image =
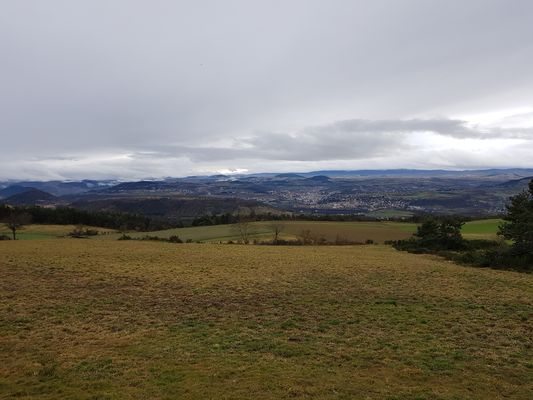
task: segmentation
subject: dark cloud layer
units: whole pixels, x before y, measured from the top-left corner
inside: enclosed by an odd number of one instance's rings
[[[475,0],[466,1],[388,0],[365,1],[337,0],[252,1],[94,0],[3,1],[0,14],[0,178],[32,177],[36,178],[105,176],[127,178],[198,173],[239,168],[257,171],[298,168],[379,166],[431,166],[426,153],[438,150],[447,157],[432,157],[445,166],[462,167],[480,164],[485,153],[486,166],[522,163],[522,150],[531,148],[533,119],[533,47],[533,1]],[[497,121],[469,121],[469,115],[513,109]],[[495,149],[505,149],[515,153],[503,157]]]

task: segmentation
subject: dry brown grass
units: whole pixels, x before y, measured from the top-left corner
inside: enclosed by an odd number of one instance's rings
[[[151,243],[60,239],[52,241],[0,242],[0,398],[51,399],[207,399],[350,398],[373,399],[531,399],[533,291],[532,275],[462,267],[436,258],[401,253],[384,246],[326,247],[277,247]]]

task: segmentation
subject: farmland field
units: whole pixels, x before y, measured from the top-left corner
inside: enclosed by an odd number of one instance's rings
[[[303,230],[308,230],[317,235],[322,236],[333,242],[337,237],[358,242],[365,242],[368,238],[377,243],[382,243],[388,240],[408,239],[416,230],[417,224],[413,223],[384,221],[358,222],[306,221],[285,221],[281,223],[284,227],[280,237],[284,239],[296,239]],[[215,225],[213,226],[205,226],[181,228],[150,232],[132,232],[128,234],[136,239],[148,235],[164,238],[176,235],[185,240],[199,241],[216,243],[239,240],[239,235],[232,225]],[[29,225],[17,232],[17,237],[22,240],[37,239],[51,239],[65,236],[76,227],[72,225]],[[503,221],[497,219],[488,219],[468,222],[463,226],[463,234],[466,239],[495,239],[499,224]],[[253,222],[251,239],[272,240],[271,222]],[[112,229],[96,228],[101,233],[106,233],[98,239],[117,239],[121,235]],[[0,235],[12,236],[10,232],[5,226],[0,224]]]
[[[0,398],[41,399],[269,399],[294,398],[343,399],[533,399],[532,360],[533,277],[529,274],[462,267],[435,257],[398,252],[386,246],[281,247],[59,239],[0,242]]]
[[[465,224],[462,230],[463,236],[467,239],[496,239],[499,225],[504,221],[500,219],[486,219],[482,220],[472,221]]]
[[[285,221],[281,223],[284,228],[280,237],[286,239],[295,239],[304,230],[308,230],[317,235],[322,236],[333,242],[337,237],[358,242],[365,242],[368,238],[377,243],[382,243],[388,240],[408,239],[416,230],[417,224],[404,222],[375,221],[367,222],[295,221]],[[173,235],[177,235],[184,240],[189,239],[196,241],[212,242],[216,243],[239,240],[239,235],[232,225],[216,225],[209,226],[190,227],[151,232],[150,235],[167,238]],[[467,222],[463,228],[463,233],[466,239],[495,239],[497,230],[501,220],[494,219]],[[253,222],[251,239],[272,240],[271,222]],[[147,233],[129,233],[133,237],[142,237]],[[110,235],[105,237],[115,239],[120,235]]]
[[[287,239],[294,239],[304,230],[309,230],[314,234],[322,236],[329,240],[334,240],[338,236],[349,240],[363,242],[368,239],[372,239],[377,242],[382,242],[386,240],[394,240],[408,238],[416,228],[416,224],[389,222],[341,222],[293,221],[281,222],[284,227],[281,237]],[[177,235],[184,239],[191,239],[195,241],[216,242],[240,239],[239,235],[232,225],[216,225],[210,226],[191,227],[152,232],[149,234],[164,237]],[[271,222],[253,222],[251,239],[272,240],[272,233],[270,228]],[[142,237],[146,233],[131,233],[132,237]]]

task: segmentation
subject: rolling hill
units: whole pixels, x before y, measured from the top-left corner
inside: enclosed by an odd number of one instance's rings
[[[27,188],[27,190],[22,191],[12,195],[2,200],[4,202],[11,205],[33,205],[53,203],[57,198],[51,194],[37,189],[31,188]]]

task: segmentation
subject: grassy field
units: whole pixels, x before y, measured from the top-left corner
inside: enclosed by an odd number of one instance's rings
[[[287,239],[295,239],[304,230],[309,230],[314,234],[322,236],[329,240],[335,240],[337,236],[354,241],[365,242],[368,238],[380,243],[387,240],[407,239],[416,229],[416,225],[409,223],[385,222],[341,222],[293,221],[287,221],[282,223],[284,228],[280,238]],[[184,239],[190,239],[194,241],[215,242],[214,243],[239,240],[239,235],[232,225],[218,225],[210,226],[192,227],[150,232],[150,235],[165,237],[177,235]],[[253,222],[253,230],[252,239],[267,240],[272,240],[272,232],[269,226],[272,222]],[[130,233],[134,237],[142,237],[147,233]]]
[[[387,246],[301,247],[278,247],[58,239],[0,243],[0,398],[41,399],[272,399],[295,398],[338,399],[533,399],[533,347],[531,331],[533,312],[533,275],[462,267],[435,257],[398,252]]]
[[[288,221],[283,223],[284,229],[280,238],[287,239],[295,239],[304,230],[308,230],[329,240],[334,240],[338,235],[349,240],[363,242],[368,239],[372,239],[377,242],[408,238],[416,228],[414,224],[390,222],[328,222],[306,221]],[[173,229],[155,232],[151,232],[150,235],[165,237],[177,235],[183,239],[190,239],[194,241],[215,242],[225,242],[229,240],[239,240],[239,235],[232,225],[217,225],[213,226],[203,226],[187,228]],[[267,240],[272,240],[272,232],[269,226],[272,222],[254,222],[252,239]],[[132,237],[141,237],[146,233],[132,233]]]
[[[463,236],[467,239],[496,239],[499,225],[504,221],[500,219],[483,219],[485,220],[472,221],[465,224],[462,230]]]
[[[331,241],[335,240],[337,236],[353,241],[364,242],[368,239],[372,239],[375,243],[382,243],[388,240],[408,239],[416,230],[417,224],[413,223],[383,221],[361,222],[346,222],[288,221],[282,223],[284,227],[280,238],[287,239],[295,239],[304,230],[308,230],[317,235],[322,236]],[[215,243],[239,240],[239,235],[232,225],[217,225],[215,226],[208,226],[192,227],[150,232],[149,235],[167,238],[173,235],[177,235],[184,240],[189,239],[196,241],[211,242]],[[497,230],[501,220],[490,219],[468,222],[463,228],[463,233],[466,239],[495,239]],[[272,240],[271,222],[254,222],[252,239],[265,240]],[[142,237],[147,233],[129,233],[133,237]],[[119,235],[110,235],[103,238],[117,239]]]
[[[310,230],[313,234],[322,236],[331,241],[335,240],[337,236],[353,241],[364,242],[369,238],[378,244],[388,240],[408,239],[416,230],[416,224],[400,222],[379,221],[371,222],[288,221],[283,223],[284,229],[280,238],[287,239],[296,239],[303,230]],[[212,226],[192,227],[140,233],[135,232],[128,234],[133,237],[141,237],[146,235],[157,236],[164,238],[176,235],[183,239],[215,243],[239,240],[239,235],[232,225],[218,225]],[[29,225],[17,233],[18,238],[22,240],[37,239],[51,239],[65,236],[76,227],[72,225]],[[501,222],[498,218],[468,222],[463,228],[463,236],[468,239],[496,239],[498,227]],[[269,226],[271,222],[254,222],[252,239],[265,240],[272,240],[272,232]],[[100,232],[106,234],[98,236],[98,239],[116,239],[121,235],[112,229],[96,228]],[[11,236],[10,232],[4,225],[0,225],[0,234]]]

